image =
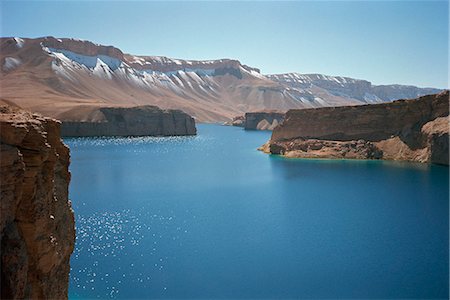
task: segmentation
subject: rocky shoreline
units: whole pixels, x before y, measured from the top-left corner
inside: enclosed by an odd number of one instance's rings
[[[323,108],[288,111],[284,122],[274,129],[271,139],[259,149],[267,153],[300,158],[331,158],[400,160],[435,163],[449,165],[449,145],[448,141],[449,125],[449,92],[445,91],[439,94],[424,96],[417,99],[395,101],[391,103],[358,106]]]

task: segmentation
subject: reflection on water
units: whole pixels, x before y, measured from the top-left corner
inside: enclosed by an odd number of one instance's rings
[[[93,295],[117,297],[127,297],[126,294],[120,293],[123,285],[127,286],[132,283],[135,288],[145,289],[153,283],[150,273],[158,275],[163,269],[169,257],[159,250],[160,244],[169,240],[174,248],[182,246],[180,236],[189,233],[185,227],[186,221],[180,222],[173,217],[154,214],[147,212],[138,212],[132,213],[130,209],[112,213],[95,213],[86,217],[77,217],[77,246],[73,255],[73,261],[84,260],[83,268],[76,269],[72,268],[71,280],[74,287],[82,293],[90,291],[89,295]],[[146,244],[146,251],[142,252],[140,248],[141,242]]]
[[[76,214],[77,230],[76,249],[71,259],[70,298],[365,298],[369,297],[386,298],[447,298],[448,292],[448,167],[375,161],[315,160],[289,159],[266,155],[255,150],[269,138],[270,132],[245,132],[239,128],[200,124],[197,137],[66,139],[72,150],[72,181],[70,194]]]

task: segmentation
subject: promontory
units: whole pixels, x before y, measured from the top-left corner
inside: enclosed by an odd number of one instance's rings
[[[288,111],[283,122],[274,129],[270,140],[260,149],[268,153],[300,158],[336,158],[404,160],[449,165],[449,91],[445,91],[438,94],[424,96],[416,99],[400,100],[389,103],[356,106],[334,107],[307,109],[297,109]]]

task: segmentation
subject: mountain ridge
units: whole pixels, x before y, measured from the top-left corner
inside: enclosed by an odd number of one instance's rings
[[[263,75],[258,68],[248,66],[235,59],[199,60],[176,59],[163,56],[145,56],[128,54],[113,46],[106,46],[83,40],[63,38],[45,37],[36,39],[22,38],[0,38],[1,77],[2,84],[1,101],[63,120],[80,118],[77,110],[88,113],[100,107],[155,105],[164,109],[180,109],[193,116],[200,122],[218,122],[229,121],[234,116],[253,111],[268,110],[286,111],[293,109],[378,103],[405,98],[415,98],[422,95],[439,92],[440,89],[398,85],[376,86],[367,81],[346,77],[317,74],[303,74],[295,73]]]

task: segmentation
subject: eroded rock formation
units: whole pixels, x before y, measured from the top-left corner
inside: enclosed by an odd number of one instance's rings
[[[273,130],[277,125],[283,121],[285,114],[280,112],[272,112],[274,111],[267,112],[261,111],[263,112],[249,112],[245,114],[244,128],[247,130]]]
[[[73,251],[75,238],[74,217],[68,197],[68,187],[70,179],[69,167],[69,149],[61,142],[58,121],[1,105],[0,109],[1,193],[1,217],[0,226],[1,248],[1,299],[19,299],[23,298],[40,299],[63,299],[68,297],[69,262],[70,256]]]
[[[439,94],[426,96],[410,100],[402,100],[382,104],[358,106],[323,108],[300,110],[291,110],[287,112],[285,121],[274,130],[270,141],[261,148],[265,152],[293,157],[345,158],[406,160],[444,164],[448,165],[449,101],[449,92],[445,91]]]
[[[93,118],[85,121],[63,121],[62,126],[62,136],[162,136],[187,135],[196,135],[195,119],[180,110],[162,110],[154,106],[139,106],[137,107],[108,107],[100,108],[93,113]]]
[[[223,125],[230,126],[240,127],[244,127],[245,120],[245,116],[243,115],[239,115],[241,116],[237,116],[233,117],[231,121],[225,122],[224,121]]]

